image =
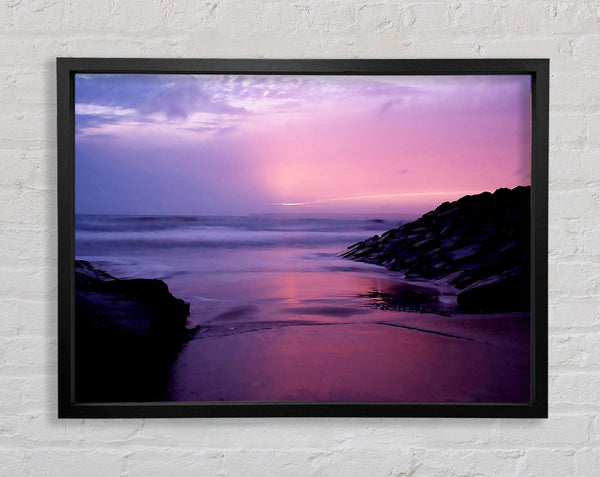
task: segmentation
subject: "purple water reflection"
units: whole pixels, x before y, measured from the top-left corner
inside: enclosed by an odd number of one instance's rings
[[[480,316],[455,315],[453,290],[425,283],[406,285],[398,276],[380,267],[340,259],[337,254],[356,239],[384,231],[394,224],[359,220],[337,223],[325,220],[301,223],[294,219],[277,220],[278,226],[261,218],[261,225],[246,219],[208,220],[130,220],[129,228],[123,226],[123,218],[79,218],[77,234],[77,257],[88,259],[118,277],[155,277],[165,280],[175,295],[191,303],[190,325],[201,328],[181,352],[172,369],[168,399],[178,401],[313,401],[418,402],[529,402],[529,318],[527,314]],[[388,309],[385,299],[408,290],[412,301],[406,309]]]

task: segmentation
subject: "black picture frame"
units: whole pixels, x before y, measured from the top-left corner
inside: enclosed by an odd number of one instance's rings
[[[453,59],[309,60],[199,59],[77,58],[57,58],[58,199],[58,414],[59,418],[240,417],[456,417],[519,418],[544,418],[548,416],[547,301],[548,180],[549,64],[549,59]],[[76,402],[74,398],[74,332],[75,180],[75,110],[74,79],[76,73],[132,73],[155,74],[162,73],[195,74],[394,75],[532,75],[532,123],[531,286],[531,402],[515,404],[409,403],[236,402],[86,403]]]

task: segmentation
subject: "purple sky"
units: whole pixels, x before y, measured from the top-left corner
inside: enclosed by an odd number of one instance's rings
[[[472,193],[530,184],[530,76],[335,76],[99,75],[76,75],[76,213],[240,215],[251,213],[298,213],[314,215],[353,214],[421,214],[443,202]]]

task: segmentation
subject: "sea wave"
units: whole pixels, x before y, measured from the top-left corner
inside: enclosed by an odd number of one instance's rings
[[[117,248],[134,247],[143,249],[154,248],[251,248],[284,247],[311,248],[322,245],[338,244],[341,248],[378,232],[382,232],[397,225],[397,222],[384,220],[303,218],[249,216],[245,217],[231,217],[129,216],[77,216],[76,221],[76,248],[113,247]]]
[[[402,222],[377,218],[366,219],[290,217],[286,216],[266,215],[232,216],[127,216],[105,215],[77,215],[75,223],[78,231],[102,232],[115,231],[121,232],[134,231],[148,231],[201,228],[208,227],[226,227],[239,230],[258,231],[307,231],[320,232],[346,230],[358,230],[371,231],[389,228],[398,226]]]

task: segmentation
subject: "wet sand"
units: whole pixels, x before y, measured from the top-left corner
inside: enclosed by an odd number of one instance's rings
[[[437,315],[373,310],[360,315],[360,319],[349,321],[312,321],[264,322],[258,321],[217,323],[205,326],[181,353],[173,372],[169,399],[181,401],[297,401],[412,402],[529,402],[529,320],[526,314],[445,317]]]

